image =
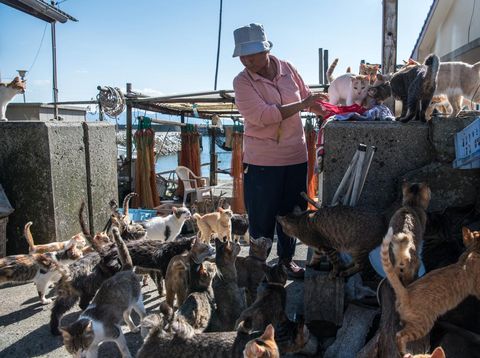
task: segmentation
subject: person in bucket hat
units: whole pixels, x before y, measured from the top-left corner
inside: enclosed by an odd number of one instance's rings
[[[320,115],[324,114],[321,106],[316,104],[316,100],[327,100],[326,94],[312,94],[293,65],[270,54],[273,44],[267,38],[262,24],[253,23],[239,28],[234,31],[235,48],[232,57],[238,57],[245,68],[234,78],[235,103],[244,120],[244,197],[249,220],[249,232],[252,237],[268,237],[272,239],[276,230],[278,239],[277,246],[277,253],[280,261],[287,267],[290,277],[302,278],[305,271],[292,260],[295,252],[296,240],[284,234],[280,225],[276,221],[276,216],[291,213],[296,205],[305,211],[307,204],[300,194],[302,190],[306,192],[307,174],[307,151],[300,111],[306,109]]]

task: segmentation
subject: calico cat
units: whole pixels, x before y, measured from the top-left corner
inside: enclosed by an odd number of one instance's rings
[[[200,269],[202,263],[207,257],[211,256],[215,253],[213,248],[209,245],[202,243],[199,239],[195,239],[191,250],[185,253],[173,257],[168,265],[165,278],[166,296],[166,303],[172,307],[176,295],[178,308],[182,305],[190,291],[190,283],[191,273]]]
[[[254,303],[242,312],[235,325],[237,330],[241,330],[249,333],[256,330],[263,330],[269,323],[276,324],[287,319],[285,312],[286,302],[286,290],[284,286],[288,277],[286,269],[284,265],[280,263],[271,267],[267,265],[264,266],[266,282],[262,283],[256,299]]]
[[[263,268],[265,264],[271,248],[272,246],[272,239],[262,237],[257,239],[251,238],[250,241],[249,253],[247,257],[237,257],[235,263],[237,274],[237,282],[239,287],[244,287],[246,294],[246,302],[248,307],[250,305],[255,301],[258,287],[265,275]]]
[[[104,341],[115,341],[123,357],[131,357],[126,341],[120,326],[123,321],[127,323],[131,332],[139,332],[139,327],[135,326],[130,316],[132,308],[142,318],[146,315],[140,285],[140,278],[133,272],[133,264],[126,245],[120,236],[118,228],[113,228],[112,232],[117,246],[122,267],[122,271],[117,273],[112,277],[103,282],[91,303],[76,321],[65,327],[60,328],[66,350],[75,357],[84,354],[89,357],[98,357],[98,346]]]
[[[45,297],[47,289],[51,283],[58,281],[62,277],[62,273],[65,269],[64,266],[82,257],[82,251],[78,249],[74,243],[63,250],[41,254],[37,253],[25,255],[14,255],[5,257],[0,259],[0,284],[8,282],[24,282],[33,281],[36,287],[41,303],[45,305],[53,301]]]
[[[436,95],[442,94],[446,95],[453,109],[453,116],[457,116],[461,109],[462,101],[463,97],[473,102],[480,103],[480,61],[472,65],[462,62],[440,62],[437,80],[437,87],[435,91]]]
[[[231,241],[224,242],[216,237],[215,242],[216,253],[215,260],[217,271],[212,283],[217,308],[212,318],[212,322],[207,331],[218,332],[233,330],[235,326],[236,321],[245,307],[245,299],[243,290],[238,287],[237,280],[237,274],[235,266],[235,262],[240,250],[240,245]]]
[[[172,207],[172,214],[165,217],[158,216],[141,223],[147,232],[147,238],[154,240],[166,241],[171,240],[169,241],[175,240],[180,233],[185,221],[191,217],[190,211],[185,207],[175,208],[177,207]]]
[[[422,243],[427,219],[426,210],[429,204],[431,196],[431,192],[428,186],[424,183],[418,184],[411,184],[404,182],[402,186],[403,199],[401,208],[396,211],[390,220],[389,229],[392,233],[392,252],[395,264],[394,267],[396,275],[400,278],[404,285],[411,283],[417,276],[420,265],[420,260],[418,250]]]
[[[24,235],[27,241],[29,248],[29,254],[38,253],[43,253],[57,251],[65,249],[70,247],[75,244],[78,249],[83,250],[86,245],[86,241],[82,234],[78,234],[72,237],[70,240],[62,242],[54,242],[46,244],[35,245],[30,229],[32,222],[28,222],[24,228]]]
[[[393,238],[393,230],[389,230],[383,241],[381,251],[382,264],[388,279],[396,295],[396,308],[404,327],[396,335],[398,351],[402,354],[406,354],[406,346],[408,342],[422,338],[430,331],[438,317],[455,307],[471,294],[480,299],[480,287],[478,283],[480,279],[480,231],[473,232],[464,226],[463,230],[463,239],[466,249],[456,263],[431,271],[407,286],[403,285],[396,273],[390,259],[389,248]]]
[[[369,84],[374,84],[377,79],[379,69],[379,65],[376,65],[361,63],[359,69],[359,74],[362,75],[368,76]],[[338,63],[339,58],[336,58],[329,67],[326,73],[326,76],[330,84],[334,81],[333,72],[335,68]],[[347,66],[346,73],[351,73],[351,68]]]
[[[325,252],[333,266],[330,276],[350,276],[362,270],[367,262],[369,252],[379,245],[388,227],[383,215],[376,213],[371,213],[358,208],[343,206],[335,206],[333,207],[324,207],[318,210],[301,212],[298,208],[292,213],[285,216],[278,216],[277,220],[282,226],[284,233],[292,237],[297,237],[300,241],[316,250]],[[352,266],[347,268],[341,268],[338,253],[345,252],[352,256]]]
[[[339,104],[344,104],[348,106],[355,104],[361,104],[365,99],[369,85],[369,76],[349,74],[344,74],[335,79],[328,88],[329,102],[336,105]]]
[[[407,354],[403,357],[405,358],[446,358],[445,352],[444,351],[441,347],[437,347],[431,354],[419,354],[415,355]]]
[[[206,243],[210,243],[211,236],[214,232],[221,238],[226,237],[230,242],[232,239],[231,235],[232,233],[231,220],[233,213],[229,208],[225,209],[221,207],[219,207],[216,212],[209,213],[202,216],[197,213],[194,214],[193,217],[196,221],[199,229],[200,235],[201,240]]]
[[[368,109],[363,115],[356,113],[352,113],[350,120],[355,120],[359,121],[364,120],[394,120],[395,118],[391,112],[389,108],[383,105],[384,101],[391,96],[391,88],[389,82],[382,82],[375,85],[369,87],[367,91],[367,95],[363,101],[362,106]],[[382,79],[382,75],[378,75],[379,78]]]
[[[280,356],[275,340],[274,335],[275,331],[272,325],[270,323],[266,328],[263,334],[258,338],[251,340],[246,345],[243,353],[245,358],[279,358]]]
[[[9,121],[6,117],[6,110],[7,106],[16,95],[21,93],[25,93],[26,85],[26,81],[21,81],[19,77],[15,77],[12,82],[8,84],[0,83],[0,121]]]
[[[401,116],[396,119],[404,123],[414,119],[426,122],[425,113],[433,97],[437,84],[437,76],[439,69],[439,58],[434,54],[429,54],[422,65],[404,67],[393,75],[390,80],[393,97],[398,100],[402,101],[402,111]]]

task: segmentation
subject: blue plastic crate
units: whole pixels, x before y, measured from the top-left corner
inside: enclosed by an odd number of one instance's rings
[[[156,210],[146,209],[129,209],[129,214],[130,218],[134,221],[144,221],[156,216],[157,216],[157,212]],[[119,212],[123,214],[123,209],[118,209]]]
[[[467,158],[479,157],[477,156],[480,151],[480,117],[477,117],[473,122],[462,130],[455,134],[454,140],[455,142],[455,147],[456,161],[461,161]]]

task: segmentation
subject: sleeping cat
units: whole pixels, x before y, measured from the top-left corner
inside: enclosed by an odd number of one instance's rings
[[[133,322],[130,316],[132,308],[142,319],[145,315],[145,311],[140,284],[140,278],[133,272],[133,264],[126,245],[121,238],[118,228],[113,228],[112,232],[117,246],[122,267],[122,271],[117,273],[112,277],[103,282],[91,303],[76,321],[65,327],[60,328],[66,350],[74,356],[86,355],[88,357],[98,357],[98,346],[104,341],[115,341],[123,357],[131,357],[127,344],[120,325],[124,320],[128,325],[131,332],[138,332],[139,328]]]
[[[301,212],[299,208],[295,209],[293,213],[277,217],[277,221],[281,224],[284,232],[291,237],[296,237],[305,244],[317,250],[325,252],[333,266],[330,276],[350,276],[362,270],[368,259],[369,252],[379,245],[387,229],[387,225],[383,215],[366,211],[362,209],[344,206],[335,206],[333,207],[324,207],[318,210]],[[345,252],[351,255],[353,261],[351,267],[341,269],[338,252]]]
[[[453,109],[453,116],[457,116],[461,109],[463,97],[473,102],[480,103],[480,61],[472,65],[462,62],[441,62],[439,67],[437,81],[437,87],[435,91],[436,96],[442,94],[446,95]]]
[[[280,358],[279,350],[275,341],[275,331],[272,325],[270,323],[265,329],[264,333],[258,338],[252,340],[247,343],[244,350],[244,358]]]
[[[393,75],[390,80],[393,97],[398,100],[402,101],[402,110],[401,115],[397,120],[405,123],[415,118],[417,120],[426,122],[425,113],[431,101],[437,86],[437,76],[439,69],[439,58],[434,54],[429,54],[425,60],[424,64],[404,67]]]
[[[255,301],[257,293],[257,289],[265,274],[263,269],[272,246],[272,239],[262,237],[257,239],[250,238],[249,253],[247,257],[237,257],[235,264],[237,272],[237,282],[239,287],[245,287],[246,299],[247,307]]]
[[[86,245],[86,241],[82,234],[78,234],[72,237],[70,240],[61,242],[54,242],[46,244],[35,245],[30,229],[32,222],[28,222],[24,228],[24,235],[27,241],[29,248],[29,254],[38,253],[43,253],[57,251],[65,249],[70,247],[75,244],[78,249],[83,250]]]
[[[262,330],[270,323],[276,324],[287,319],[285,312],[286,302],[286,290],[284,286],[288,278],[286,269],[284,265],[280,263],[271,267],[266,265],[264,266],[266,282],[261,285],[255,302],[249,307],[242,312],[235,325],[237,329],[250,333],[257,330]]]
[[[21,81],[19,77],[15,77],[12,82],[8,84],[0,83],[0,121],[9,121],[6,117],[6,110],[7,106],[16,95],[21,93],[25,93],[26,85],[26,81]]]
[[[427,219],[426,210],[429,204],[431,196],[431,192],[428,186],[424,183],[418,184],[411,184],[404,182],[402,186],[403,199],[401,208],[396,211],[390,220],[389,226],[389,230],[392,230],[392,252],[395,264],[394,266],[396,274],[406,286],[416,278],[420,264],[420,259],[418,250],[422,243]]]
[[[455,307],[471,294],[480,299],[480,288],[478,284],[480,279],[480,231],[473,232],[464,226],[463,231],[463,239],[466,249],[460,257],[458,262],[429,272],[407,286],[403,285],[396,273],[390,259],[389,249],[393,236],[393,230],[389,230],[382,243],[381,257],[384,270],[396,296],[396,308],[404,327],[396,335],[398,351],[402,354],[406,354],[406,346],[408,342],[422,338],[430,331],[438,317]]]
[[[141,223],[146,230],[148,239],[164,241],[173,240],[179,235],[183,226],[185,221],[191,217],[190,211],[185,207],[175,208],[177,207],[172,207],[172,214],[165,217],[158,216]]]

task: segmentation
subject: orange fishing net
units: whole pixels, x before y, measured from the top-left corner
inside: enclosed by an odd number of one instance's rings
[[[307,163],[308,168],[307,175],[307,195],[313,199],[317,198],[318,180],[318,176],[315,172],[316,154],[316,140],[317,134],[311,121],[308,118],[305,127],[306,143],[307,147],[308,159]],[[312,210],[316,209],[313,205],[309,203],[307,208]]]
[[[134,202],[134,205],[144,208],[152,208],[158,206],[160,202],[156,184],[155,161],[154,149],[155,139],[155,132],[150,128],[151,122],[148,120],[139,120],[139,127],[134,136],[137,154],[135,165],[135,191],[137,192],[138,196]]]
[[[179,165],[187,167],[197,176],[201,176],[200,149],[200,140],[201,138],[197,128],[193,125],[188,124],[184,127],[182,127],[181,134],[181,144],[180,161]],[[184,189],[183,184],[181,180],[179,180],[177,194],[178,195],[183,197],[184,193]],[[198,182],[197,185],[202,185],[202,183]]]
[[[231,171],[231,176],[233,177],[232,210],[234,213],[243,214],[247,211],[245,210],[244,197],[244,190],[243,155],[243,135],[241,127],[240,129],[234,131],[232,135],[232,148]]]

